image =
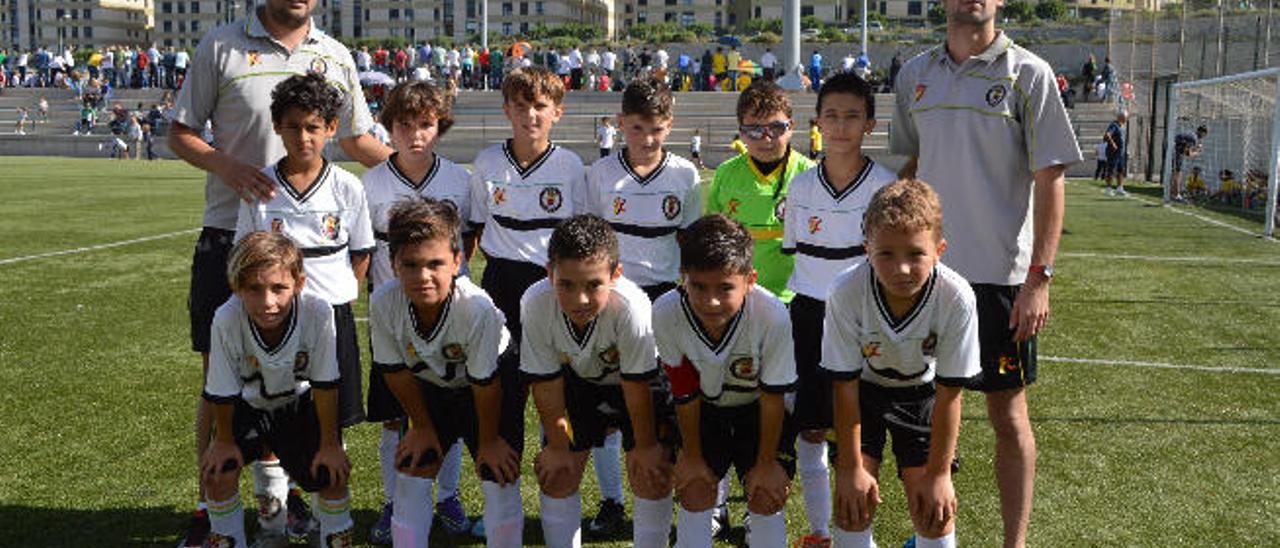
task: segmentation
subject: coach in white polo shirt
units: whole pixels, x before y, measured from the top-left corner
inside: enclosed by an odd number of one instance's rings
[[[173,122],[169,145],[173,152],[189,163],[207,172],[203,226],[194,254],[189,299],[193,349],[201,353],[207,370],[212,313],[231,295],[226,278],[226,260],[232,245],[240,200],[270,199],[277,184],[260,171],[286,154],[281,139],[274,132],[269,109],[272,89],[289,75],[320,72],[345,96],[339,123],[339,145],[348,156],[371,168],[384,160],[391,151],[367,133],[374,124],[360,88],[354,63],[346,48],[314,26],[310,16],[318,1],[267,0],[242,20],[220,26],[204,37],[198,46],[170,117]],[[197,417],[197,452],[203,452],[209,437],[208,411],[202,402]],[[202,514],[198,512],[186,541],[189,546],[202,542]],[[213,144],[207,144],[199,135],[206,122],[212,122]]]
[[[1064,212],[1064,168],[1082,159],[1049,65],[996,29],[995,17],[1002,0],[944,0],[947,16],[946,42],[911,59],[901,70],[895,83],[896,107],[891,130],[891,151],[912,157],[901,175],[914,175],[935,187],[942,200],[948,250],[944,262],[972,283],[978,302],[982,374],[973,387],[986,393],[988,415],[996,434],[996,467],[1006,547],[1024,545],[1033,497],[1036,451],[1026,405],[1025,387],[1035,381],[1035,337],[1049,317],[1049,290]]]

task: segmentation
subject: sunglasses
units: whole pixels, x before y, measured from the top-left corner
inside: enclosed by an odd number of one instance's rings
[[[777,138],[790,130],[793,124],[791,121],[780,121],[767,124],[744,124],[739,126],[739,130],[742,135],[750,139],[755,140],[763,139],[767,136],[773,138]]]

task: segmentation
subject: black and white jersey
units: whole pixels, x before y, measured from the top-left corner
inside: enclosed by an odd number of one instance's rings
[[[371,296],[369,314],[373,368],[383,372],[393,372],[408,368],[419,378],[440,387],[461,388],[473,383],[486,384],[492,381],[497,373],[497,357],[505,350],[510,338],[505,326],[505,318],[485,292],[464,276],[454,279],[453,289],[434,325],[420,325],[412,303],[404,293],[399,280],[394,279],[378,287]]]
[[[214,316],[211,331],[211,345],[204,397],[213,403],[232,403],[239,397],[255,409],[270,410],[289,404],[312,388],[337,388],[340,376],[336,356],[336,332],[332,306],[318,296],[302,294],[295,297],[289,316],[285,321],[285,334],[278,344],[268,348],[239,297],[234,295],[218,308]]]
[[[877,190],[897,179],[895,173],[867,158],[864,167],[843,190],[837,191],[830,180],[823,162],[795,177],[789,185],[783,239],[783,252],[795,255],[794,268],[786,286],[795,292],[819,300],[825,300],[831,284],[835,277],[855,263],[858,257],[865,255],[862,227],[863,216],[871,198]]]
[[[940,263],[935,268],[913,307],[901,318],[893,318],[870,264],[863,262],[836,278],[828,298],[825,315],[821,366],[837,378],[858,378],[878,385],[891,387],[914,386],[935,382],[950,386],[960,386],[980,372],[977,310],[974,294],[969,283],[953,270]]]
[[[677,281],[679,274],[679,251],[676,235],[677,230],[685,228],[702,215],[702,193],[699,174],[691,162],[677,155],[665,152],[659,165],[645,177],[639,176],[627,162],[624,149],[597,161],[587,171],[587,212],[600,216],[611,224],[618,236],[623,273],[638,285],[647,286]]]
[[[660,361],[668,366],[690,364],[697,369],[700,395],[711,404],[722,407],[740,406],[757,401],[760,389],[776,393],[792,391],[797,380],[790,318],[786,306],[765,288],[756,284],[747,295],[740,311],[731,321],[722,337],[717,341],[711,338],[698,320],[683,288],[672,290],[660,297],[654,304],[655,337]]]
[[[550,379],[561,375],[564,367],[571,367],[577,376],[592,383],[617,386],[621,380],[645,380],[657,375],[656,353],[651,325],[651,307],[648,296],[633,282],[621,276],[615,283],[605,309],[579,333],[560,305],[550,279],[544,279],[529,287],[521,299],[521,316],[524,320],[520,354],[520,370],[533,378]]]
[[[585,210],[585,170],[578,155],[567,149],[551,144],[542,156],[525,168],[519,167],[508,142],[486,148],[478,154],[472,167],[472,180],[470,222],[484,227],[479,245],[487,256],[532,263],[541,267],[547,263],[546,251],[552,231],[564,219]]]
[[[278,164],[264,168],[263,173],[277,182],[277,193],[271,200],[241,203],[235,238],[237,242],[252,231],[267,231],[285,234],[300,247],[304,258],[304,269],[308,279],[303,293],[317,295],[334,305],[348,303],[358,298],[358,289],[349,253],[371,252],[375,245],[363,185],[357,177],[343,169],[326,161],[317,178],[304,193],[299,193],[289,184]]]
[[[371,223],[377,245],[369,267],[369,278],[373,288],[379,287],[396,276],[390,260],[387,236],[390,210],[397,202],[418,196],[431,198],[449,203],[457,209],[464,228],[468,228],[471,204],[470,193],[470,172],[464,167],[435,154],[431,168],[422,180],[413,181],[394,164],[394,153],[391,158],[366,172],[362,179],[366,193]]]

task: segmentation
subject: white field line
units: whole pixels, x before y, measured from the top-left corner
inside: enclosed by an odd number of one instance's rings
[[[179,236],[198,232],[201,230],[196,228],[126,240],[119,241],[65,250],[1,259],[0,265],[4,265],[17,263],[46,258],[77,254],[87,252],[118,247]]]
[[[1256,232],[1222,221],[1204,216],[1182,208],[1174,207],[1165,207],[1166,210],[1191,217],[1202,221],[1206,223],[1224,228],[1240,233],[1270,241],[1274,243],[1280,242],[1280,240],[1265,238],[1261,232]],[[1165,206],[1161,201],[1155,201],[1129,194],[1126,198],[1150,205]]]
[[[1124,254],[1114,254],[1079,252],[1060,252],[1058,257],[1083,258],[1118,260],[1128,260],[1158,262],[1183,262],[1229,264],[1249,264],[1267,266],[1280,266],[1280,261],[1274,260],[1238,258],[1211,257],[1195,256],[1155,256]]]
[[[1075,364],[1104,365],[1114,366],[1199,371],[1226,373],[1252,373],[1268,375],[1280,375],[1280,368],[1274,369],[1266,368],[1221,367],[1197,365],[1110,359],[1078,358],[1054,356],[1038,356],[1037,361],[1069,363]]]

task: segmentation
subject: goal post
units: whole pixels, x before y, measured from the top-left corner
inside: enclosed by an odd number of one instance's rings
[[[1163,163],[1161,174],[1165,204],[1179,197],[1190,198],[1250,210],[1262,210],[1264,218],[1264,235],[1274,237],[1277,202],[1277,184],[1280,174],[1280,67],[1208,79],[1172,84],[1166,111]],[[1179,151],[1179,134],[1193,134],[1200,125],[1208,129],[1208,134],[1196,149]],[[1200,177],[1192,192],[1188,192],[1188,181],[1193,170],[1198,170]],[[1180,159],[1182,168],[1177,181],[1173,180],[1174,168]]]

